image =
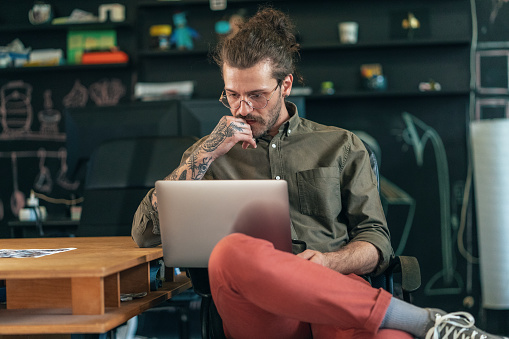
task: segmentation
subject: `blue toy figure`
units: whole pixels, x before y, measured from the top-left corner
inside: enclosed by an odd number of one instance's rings
[[[173,15],[173,20],[175,28],[172,34],[170,39],[170,43],[175,45],[177,49],[182,50],[189,50],[193,49],[193,38],[197,39],[200,37],[197,31],[187,26],[187,20],[184,12],[178,12]]]

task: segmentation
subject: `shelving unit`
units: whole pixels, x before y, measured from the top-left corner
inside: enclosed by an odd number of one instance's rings
[[[17,76],[26,76],[34,73],[55,71],[62,76],[69,72],[88,70],[92,71],[101,69],[105,71],[111,69],[118,74],[117,69],[124,69],[125,73],[130,75],[132,63],[95,65],[76,65],[67,63],[67,36],[69,31],[86,31],[115,30],[117,34],[117,45],[132,58],[135,51],[133,37],[135,33],[135,14],[129,8],[133,8],[131,0],[120,1],[126,5],[126,20],[119,22],[106,21],[106,22],[74,23],[53,24],[49,23],[37,25],[29,24],[27,13],[34,3],[27,0],[22,0],[15,6],[11,6],[8,11],[0,15],[0,46],[4,46],[17,38],[26,46],[33,50],[51,48],[64,50],[64,64],[56,66],[39,66],[0,68],[0,81],[6,81]],[[76,6],[65,2],[52,3],[57,17],[68,16]],[[91,1],[86,4],[81,4],[78,8],[97,14],[98,6],[103,2],[97,1]],[[130,79],[131,75],[125,78]]]
[[[467,21],[469,13],[468,2],[457,0],[449,0],[441,2],[426,2],[415,0],[407,2],[393,1],[382,4],[372,0],[366,0],[361,4],[353,4],[347,1],[320,1],[311,8],[307,1],[273,0],[274,6],[290,13],[295,21],[301,46],[301,58],[300,69],[306,81],[305,85],[313,88],[314,96],[310,100],[315,101],[323,97],[317,96],[322,81],[332,81],[336,87],[336,98],[402,96],[407,91],[409,96],[414,96],[419,81],[433,80],[441,82],[444,93],[462,93],[468,91],[468,74],[460,78],[447,76],[447,68],[452,67],[451,74],[460,68],[468,70],[470,37],[470,28]],[[31,69],[16,69],[0,70],[0,77],[10,77],[28,72],[99,70],[106,71],[110,68],[117,73],[119,69],[124,69],[125,79],[146,82],[194,80],[196,85],[195,98],[214,98],[222,86],[217,66],[208,60],[209,51],[218,39],[212,28],[216,22],[242,9],[249,15],[255,12],[261,2],[252,0],[230,0],[226,11],[211,11],[208,0],[154,1],[126,0],[127,16],[125,22],[49,25],[33,26],[26,22],[14,22],[15,18],[4,18],[5,24],[0,25],[0,33],[5,33],[5,43],[10,36],[21,35],[32,48],[53,47],[65,49],[65,38],[68,30],[115,29],[118,33],[119,46],[128,53],[132,62],[126,65],[84,66],[35,67]],[[150,49],[148,32],[150,26],[156,24],[173,24],[172,15],[177,11],[186,11],[189,24],[202,35],[195,43],[195,49],[188,51],[167,50],[163,51]],[[428,36],[411,39],[394,38],[391,34],[394,25],[391,21],[395,13],[415,9],[427,13]],[[378,63],[382,65],[388,81],[388,89],[385,94],[360,92],[359,68],[362,63]],[[337,22],[355,19],[360,24],[359,43],[350,45],[338,43]],[[46,35],[51,35],[55,45],[51,46],[37,37],[35,33]],[[320,16],[320,24],[316,24],[310,18]],[[96,8],[99,3],[93,2],[88,5],[90,9]],[[372,9],[370,13],[361,10],[367,6]],[[26,11],[30,3],[23,4]],[[58,7],[69,7],[59,3]],[[441,55],[435,58],[434,53]]]
[[[468,75],[449,77],[449,74],[457,74],[457,68],[468,69],[470,41],[469,7],[467,2],[456,0],[427,3],[417,0],[404,3],[397,1],[382,4],[369,0],[357,5],[344,1],[320,1],[311,7],[304,1],[281,1],[273,1],[274,6],[290,13],[296,23],[301,46],[301,58],[300,69],[305,79],[305,85],[313,88],[313,101],[332,98],[317,96],[322,81],[332,81],[336,87],[336,94],[332,99],[378,97],[390,96],[395,97],[403,95],[415,96],[419,82],[432,79],[441,83],[444,95],[464,93],[468,94]],[[196,98],[213,98],[222,86],[221,81],[216,81],[218,75],[217,66],[207,60],[209,49],[218,41],[213,31],[215,22],[243,8],[250,15],[255,12],[260,2],[254,1],[230,0],[226,12],[210,12],[208,1],[199,0],[185,1],[138,1],[138,72],[137,77],[139,81],[162,81],[164,74],[167,81],[196,80]],[[153,24],[171,24],[171,14],[180,10],[186,11],[190,25],[203,35],[192,51],[155,51],[148,48],[147,42],[148,28]],[[428,11],[428,37],[409,39],[391,37],[391,19],[397,11],[415,9]],[[360,88],[359,68],[362,63],[377,63],[382,64],[389,86],[387,93],[367,93]],[[337,23],[345,20],[356,20],[360,23],[359,42],[353,45],[341,44],[338,39]],[[309,18],[320,16],[320,25]],[[373,9],[368,13],[361,9],[367,6]],[[438,50],[439,58],[433,55]]]
[[[3,33],[9,32],[18,33],[24,32],[45,31],[71,30],[76,29],[76,30],[83,29],[113,29],[127,27],[131,27],[135,24],[132,22],[124,21],[122,22],[102,22],[80,23],[56,24],[42,24],[38,25],[26,24],[16,24],[5,26],[0,26],[0,32]]]
[[[77,72],[94,70],[99,69],[105,70],[112,69],[126,69],[130,67],[130,63],[111,63],[107,64],[88,64],[70,65],[66,64],[54,66],[41,66],[19,67],[15,67],[0,69],[0,75],[5,74],[15,74],[17,75],[25,73],[40,72],[51,72],[55,71],[60,72]]]

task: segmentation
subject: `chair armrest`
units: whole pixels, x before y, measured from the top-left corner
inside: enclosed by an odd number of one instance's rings
[[[393,277],[395,273],[399,273],[401,277],[401,287],[404,301],[411,302],[410,293],[415,291],[421,286],[421,277],[419,264],[417,258],[409,256],[396,256],[391,262],[389,266],[383,275],[384,275],[387,282],[389,292],[394,294],[393,287]]]
[[[403,291],[410,292],[414,292],[420,287],[421,283],[421,277],[419,264],[417,258],[410,256],[398,256],[394,260],[399,267],[399,271],[401,272],[402,286]]]

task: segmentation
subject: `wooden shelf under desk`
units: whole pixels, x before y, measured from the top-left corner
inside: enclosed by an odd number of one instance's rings
[[[0,334],[54,334],[77,333],[104,333],[124,323],[131,318],[150,308],[155,306],[186,290],[191,287],[191,282],[187,278],[183,278],[175,282],[170,282],[164,283],[162,288],[157,291],[151,292],[145,297],[131,301],[123,302],[119,308],[111,307],[107,307],[105,313],[101,315],[73,315],[72,310],[67,308],[53,309],[18,309],[14,310],[0,309]]]
[[[150,262],[162,257],[162,248],[138,248],[130,237],[99,237],[95,238],[55,238],[23,239],[0,239],[0,249],[28,249],[75,248],[75,250],[36,258],[3,258],[0,273],[0,280],[5,281],[7,302],[6,308],[0,310],[0,334],[90,333],[103,333],[123,323],[132,317],[154,306],[191,287],[190,280],[182,276],[176,277],[174,281],[166,282],[163,287],[157,291],[150,291]],[[148,292],[147,296],[127,302],[120,302],[120,293]]]

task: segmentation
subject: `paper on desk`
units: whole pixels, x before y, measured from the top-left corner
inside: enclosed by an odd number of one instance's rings
[[[77,248],[62,248],[60,249],[0,249],[0,258],[36,258],[72,250],[74,250]]]

